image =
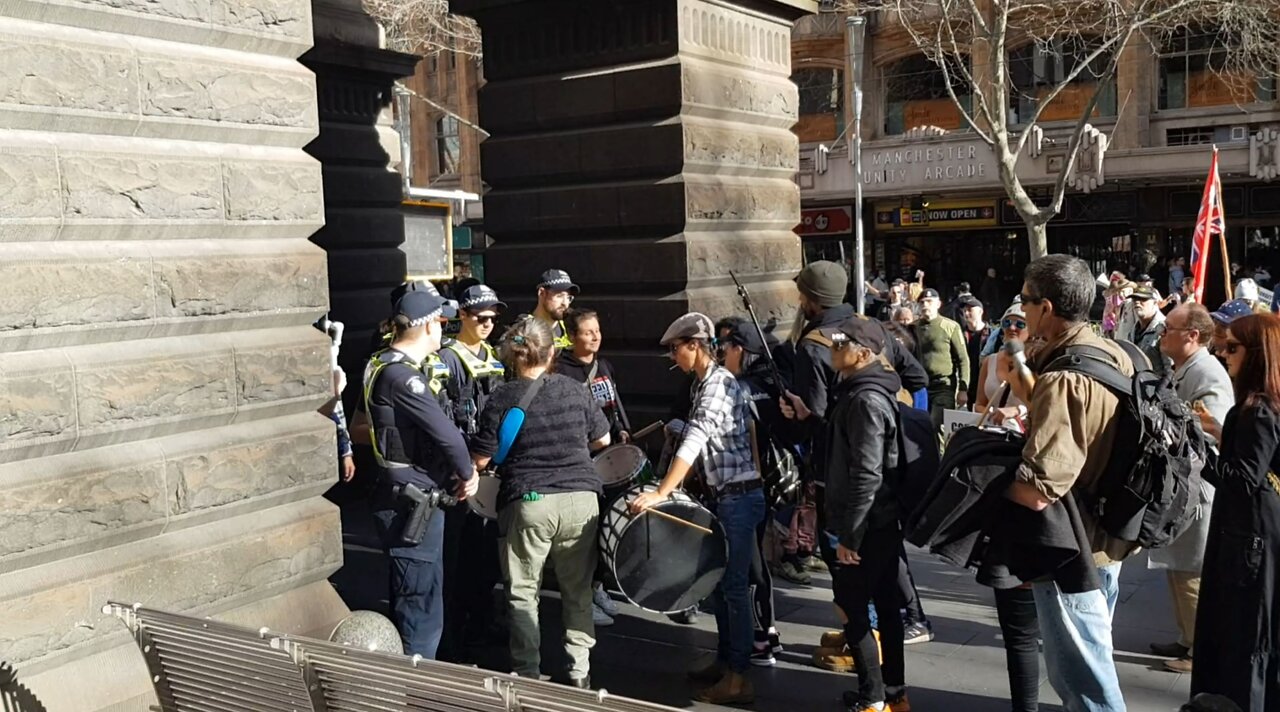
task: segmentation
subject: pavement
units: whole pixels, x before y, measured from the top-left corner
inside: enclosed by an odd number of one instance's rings
[[[915,550],[909,552],[913,575],[936,636],[933,642],[906,647],[906,675],[913,707],[916,711],[1009,712],[1005,659],[991,591],[975,583],[973,575]],[[683,709],[714,711],[731,708],[692,703],[685,672],[716,649],[714,618],[705,612],[694,625],[680,625],[622,602],[615,626],[597,629],[598,643],[592,653],[593,686],[617,694]],[[840,694],[855,685],[854,677],[816,669],[808,662],[821,634],[834,625],[828,577],[815,573],[812,586],[798,586],[775,578],[775,607],[784,650],[773,668],[753,668],[758,712],[841,711]],[[1189,676],[1164,671],[1160,659],[1147,653],[1150,642],[1170,642],[1178,637],[1164,573],[1147,569],[1145,555],[1125,562],[1113,632],[1117,668],[1129,712],[1176,712],[1189,695]],[[346,565],[330,579],[351,609],[386,610],[386,563],[374,537],[363,501],[347,497],[332,497],[342,501]],[[550,593],[543,600],[544,640],[544,672],[554,673],[558,658],[558,599]],[[503,656],[500,646],[475,652],[480,666],[502,670]],[[1041,710],[1061,709],[1060,702],[1041,671]]]

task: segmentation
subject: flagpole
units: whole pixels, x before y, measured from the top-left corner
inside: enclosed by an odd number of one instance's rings
[[[1225,232],[1225,228],[1219,235],[1219,240],[1223,263],[1224,282],[1227,301],[1233,300],[1233,286],[1231,280],[1228,250]]]

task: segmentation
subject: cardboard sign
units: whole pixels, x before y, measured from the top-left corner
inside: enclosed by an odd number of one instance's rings
[[[967,426],[974,426],[978,424],[981,419],[981,414],[963,410],[952,410],[948,409],[943,411],[944,415],[943,424],[943,430],[944,436],[949,438],[952,433],[961,428]]]

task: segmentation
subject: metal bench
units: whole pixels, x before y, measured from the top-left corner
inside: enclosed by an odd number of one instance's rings
[[[612,695],[605,691],[588,691],[464,666],[353,648],[319,640],[276,633],[264,628],[257,630],[142,607],[111,602],[103,612],[120,618],[133,634],[147,664],[161,712],[507,712],[676,712],[672,708]]]

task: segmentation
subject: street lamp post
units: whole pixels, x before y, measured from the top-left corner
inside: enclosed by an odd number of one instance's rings
[[[847,84],[853,110],[853,124],[850,157],[854,170],[855,198],[854,211],[854,262],[855,304],[859,313],[865,313],[866,307],[865,300],[866,267],[864,253],[862,143],[861,119],[863,98],[862,91],[862,71],[865,31],[865,17],[858,15],[851,15],[846,20],[847,42],[847,74],[849,78]]]

